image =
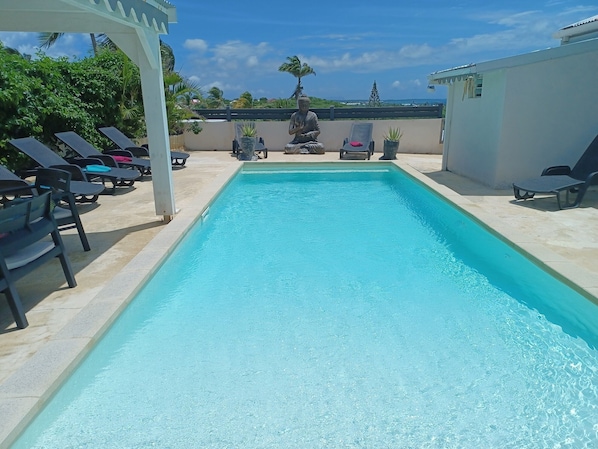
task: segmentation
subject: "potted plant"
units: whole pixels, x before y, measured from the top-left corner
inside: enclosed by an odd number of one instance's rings
[[[399,127],[390,127],[387,132],[384,136],[384,154],[378,159],[383,160],[395,160],[401,138],[403,134]]]
[[[242,150],[239,154],[239,160],[257,160],[257,157],[254,152],[255,142],[257,134],[257,130],[254,123],[244,123],[241,127],[241,132],[240,145]]]

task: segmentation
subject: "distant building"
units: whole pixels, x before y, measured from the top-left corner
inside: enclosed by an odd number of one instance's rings
[[[429,75],[429,84],[448,84],[448,91],[443,156],[443,169],[471,178],[495,188],[509,188],[513,181],[538,176],[546,166],[574,164],[598,132],[598,15],[563,28],[552,36],[562,41],[560,46],[526,54],[439,71]]]

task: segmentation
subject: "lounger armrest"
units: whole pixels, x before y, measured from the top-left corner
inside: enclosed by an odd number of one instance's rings
[[[587,177],[585,182],[587,186],[594,185],[598,184],[598,171],[596,172],[590,173]]]
[[[347,143],[348,144],[349,141],[348,138],[345,138],[343,141],[343,145],[344,147]]]
[[[93,159],[98,159],[102,161],[103,165],[105,165],[109,167],[112,167],[117,168],[118,166],[117,162],[115,160],[112,155],[105,154],[98,154],[97,156],[95,155],[94,154]]]
[[[542,175],[542,176],[559,175],[569,175],[571,172],[571,168],[568,166],[561,165],[563,166],[555,166],[549,167],[543,170]]]
[[[75,181],[88,181],[86,176],[82,169],[79,165],[71,164],[63,164],[59,165],[54,165],[49,168],[54,168],[64,170],[71,174],[71,179]]]
[[[99,158],[76,158],[69,160],[69,162],[83,168],[87,166],[88,165],[104,165],[103,161]]]
[[[133,158],[134,156],[130,151],[118,149],[113,149],[109,150],[104,150],[103,153],[112,156],[118,156],[129,157]]]
[[[128,147],[124,149],[130,152],[136,157],[149,157],[149,152],[147,148],[136,146],[132,147]]]

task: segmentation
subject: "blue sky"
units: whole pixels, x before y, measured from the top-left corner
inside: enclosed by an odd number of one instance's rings
[[[177,71],[194,81],[206,92],[212,85],[222,89],[226,99],[234,99],[247,90],[256,98],[288,98],[293,92],[296,81],[290,74],[278,72],[278,67],[290,56],[297,55],[317,72],[303,79],[304,93],[322,98],[343,100],[368,98],[375,80],[381,99],[446,98],[446,87],[437,87],[434,93],[427,92],[427,75],[438,70],[510,56],[560,45],[551,35],[564,26],[598,14],[598,5],[566,0],[503,0],[496,2],[466,0],[440,1],[388,0],[372,2],[358,0],[302,2],[263,0],[202,2],[195,0],[170,0],[177,8],[178,21],[162,39],[174,48]],[[68,35],[46,53],[52,56],[84,57],[90,53],[89,37],[85,35]],[[36,54],[37,37],[29,33],[0,33],[0,41],[28,54]]]

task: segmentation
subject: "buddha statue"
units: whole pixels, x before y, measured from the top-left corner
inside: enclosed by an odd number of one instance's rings
[[[291,115],[288,131],[290,135],[294,135],[293,140],[284,147],[284,154],[325,154],[324,145],[316,140],[320,132],[317,114],[309,110],[310,100],[308,96],[300,96],[298,99],[298,110]]]

